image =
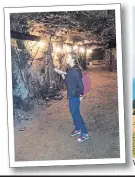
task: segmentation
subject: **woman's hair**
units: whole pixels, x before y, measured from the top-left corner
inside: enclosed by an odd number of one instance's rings
[[[74,59],[74,61],[76,66],[82,70],[87,70],[87,68],[83,67],[80,63],[78,59],[78,57],[76,53],[74,52],[72,52],[68,54]]]
[[[78,58],[76,53],[74,52],[70,52],[69,54],[76,62],[77,58]]]
[[[76,65],[79,67],[78,57],[76,53],[74,52],[70,52],[69,54],[72,58],[73,59],[74,59],[75,66]]]

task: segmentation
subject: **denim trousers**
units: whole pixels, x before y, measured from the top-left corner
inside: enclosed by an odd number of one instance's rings
[[[76,130],[80,130],[81,132],[81,134],[88,134],[88,131],[85,123],[82,116],[81,117],[80,108],[80,97],[68,97],[69,105],[69,109],[72,116],[74,126]]]

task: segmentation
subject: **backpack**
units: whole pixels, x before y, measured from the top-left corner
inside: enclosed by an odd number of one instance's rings
[[[89,92],[91,88],[90,75],[87,73],[82,73],[82,80],[84,88],[84,95],[88,93]]]
[[[88,92],[89,94],[89,92],[91,88],[90,75],[87,73],[82,73],[82,80],[84,88],[84,94],[85,96]],[[75,70],[77,69],[79,68],[75,68]]]

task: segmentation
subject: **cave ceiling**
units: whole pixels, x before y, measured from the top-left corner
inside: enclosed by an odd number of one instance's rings
[[[13,13],[10,15],[11,23],[11,30],[19,31],[19,32],[32,34],[33,31],[36,35],[36,29],[40,34],[45,35],[50,35],[54,41],[65,41],[70,43],[81,44],[79,45],[98,46],[106,46],[110,44],[115,45],[116,41],[115,22],[115,11],[113,10],[93,10],[91,11],[67,11],[56,12],[24,13]]]

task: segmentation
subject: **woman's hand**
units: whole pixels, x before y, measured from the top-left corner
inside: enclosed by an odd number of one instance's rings
[[[80,95],[80,101],[82,101],[83,97],[84,96]]]
[[[65,79],[65,75],[63,74],[61,74],[62,78]]]
[[[67,73],[63,71],[56,68],[54,69],[57,73],[63,75],[61,74],[65,74]]]
[[[86,95],[80,95],[80,101],[83,101],[81,100],[86,98]]]

